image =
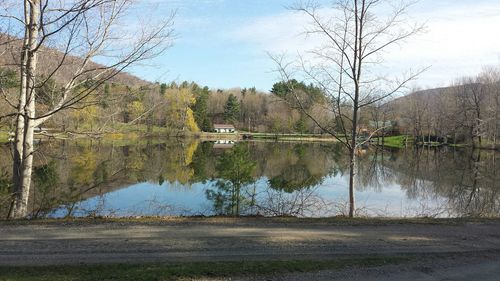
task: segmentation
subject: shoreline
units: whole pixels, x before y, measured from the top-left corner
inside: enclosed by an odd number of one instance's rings
[[[292,225],[321,225],[344,226],[366,226],[399,225],[462,225],[472,223],[486,224],[491,223],[500,223],[500,217],[475,217],[453,218],[431,218],[427,217],[415,218],[369,217],[359,217],[355,218],[341,217],[308,218],[290,217],[266,217],[252,216],[244,217],[216,216],[168,217],[163,217],[105,217],[89,218],[91,217],[73,218],[56,218],[34,219],[20,219],[12,220],[0,219],[0,225],[69,225],[73,224],[78,225],[86,224],[90,225],[107,224],[128,224],[132,225],[137,224],[189,224],[193,223],[220,224],[236,224],[240,225],[251,224],[273,224],[280,223]]]
[[[319,142],[338,143],[336,138],[326,134],[304,134],[282,133],[262,133],[239,131],[235,133],[194,132],[158,132],[149,134],[139,130],[132,130],[130,131],[102,132],[70,132],[72,131],[39,134],[35,134],[36,139],[40,141],[55,140],[92,140],[108,142],[131,142],[148,140],[169,139],[197,139],[203,141],[216,141],[220,140],[229,141],[267,141],[290,142]],[[500,151],[500,145],[494,146],[490,144],[485,144],[480,146],[464,143],[421,143],[415,144],[410,136],[399,135],[397,136],[386,136],[384,144],[377,143],[377,138],[373,138],[367,143],[376,147],[404,149],[415,147],[426,148],[438,148],[442,147],[463,148],[486,151]],[[7,131],[0,131],[0,144],[9,144],[9,136]],[[402,141],[408,138],[408,142]]]

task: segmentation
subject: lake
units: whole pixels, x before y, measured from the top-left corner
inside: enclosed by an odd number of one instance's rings
[[[111,217],[245,215],[315,217],[345,215],[348,211],[348,156],[339,144],[329,143],[266,142],[262,141],[240,142],[202,142],[198,140],[172,139],[168,141],[140,140],[135,143],[105,142],[86,140],[52,141],[39,144],[36,150],[33,180],[34,187],[30,192],[28,217],[35,218],[76,216],[107,216]],[[395,149],[369,147],[359,152],[356,179],[356,213],[361,216],[406,217],[450,217],[479,216],[498,217],[500,213],[500,153],[496,152],[446,147],[441,148]],[[0,146],[0,212],[4,218],[9,210],[7,181],[10,177],[11,161],[9,145]]]

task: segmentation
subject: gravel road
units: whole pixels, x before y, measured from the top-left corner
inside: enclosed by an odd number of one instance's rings
[[[402,255],[419,256],[440,255],[444,257],[455,257],[454,262],[461,261],[455,266],[463,268],[463,264],[471,264],[468,259],[476,259],[478,269],[483,266],[499,273],[500,265],[500,220],[456,225],[442,224],[410,224],[340,225],[324,223],[282,222],[237,219],[224,221],[185,220],[181,221],[143,222],[88,222],[68,223],[52,222],[48,223],[20,224],[0,223],[0,266],[18,266],[41,265],[159,262],[212,261],[304,259],[330,259],[349,256],[364,255]],[[434,261],[421,266],[435,271]],[[450,260],[448,268],[453,268],[454,264]],[[447,266],[438,266],[445,270]]]

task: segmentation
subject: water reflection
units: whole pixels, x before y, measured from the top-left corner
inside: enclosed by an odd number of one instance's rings
[[[251,160],[249,150],[247,143],[241,143],[224,153],[217,162],[216,168],[218,180],[215,182],[216,189],[207,189],[206,194],[208,200],[213,201],[214,211],[218,214],[241,215],[243,210],[246,206],[255,206],[255,201],[256,187],[253,188],[253,193],[249,194],[248,188],[250,184],[254,183],[255,179],[253,175],[256,166],[256,162]],[[242,194],[244,188],[246,196]]]
[[[475,150],[455,151],[457,150],[420,149],[422,150],[404,151],[403,157],[399,157],[393,161],[386,164],[391,170],[395,171],[394,179],[406,192],[408,198],[420,198],[430,196],[446,198],[447,205],[442,207],[442,213],[455,213],[461,216],[497,216],[500,212],[500,179],[498,169],[499,153]]]
[[[316,143],[245,142],[222,148],[213,143],[188,140],[177,142],[157,142],[151,140],[136,144],[100,143],[89,141],[65,141],[41,144],[35,156],[34,185],[29,200],[29,217],[65,216],[194,215],[244,215],[255,214],[262,215],[327,216],[344,214],[347,206],[347,173],[348,158],[340,146],[334,144]],[[412,149],[402,150],[370,149],[358,156],[357,189],[359,212],[369,215],[404,216],[498,216],[500,212],[500,175],[498,167],[500,153],[446,148],[436,149]],[[1,161],[0,166],[0,215],[4,217],[9,213],[10,175],[10,161]],[[9,148],[0,146],[1,159],[10,159]]]

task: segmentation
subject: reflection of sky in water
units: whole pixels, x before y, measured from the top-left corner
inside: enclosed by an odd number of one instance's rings
[[[184,185],[177,183],[165,183],[161,185],[147,182],[135,184],[106,194],[102,196],[93,197],[77,203],[73,216],[86,216],[90,214],[121,217],[134,216],[177,216],[214,215],[212,202],[207,199],[206,190],[215,187],[215,182],[209,181],[205,183],[197,183],[190,185]],[[401,189],[399,185],[390,182],[384,184],[380,191],[373,188],[364,188],[355,192],[356,206],[359,210],[357,215],[399,217],[430,216],[446,216],[450,214],[440,212],[442,206],[446,206],[445,198],[423,198],[409,199],[405,191]],[[322,184],[310,189],[315,198],[320,198],[324,204],[314,209],[304,212],[305,216],[311,216],[318,217],[339,215],[341,211],[346,211],[348,197],[347,176],[338,176],[326,177]],[[257,192],[257,201],[265,201],[265,196],[269,194],[267,184],[267,178],[263,177],[256,182]],[[53,212],[51,216],[61,217],[67,214],[65,208],[59,208]],[[294,194],[280,193],[285,197],[293,197]],[[279,191],[273,191],[275,195]]]

